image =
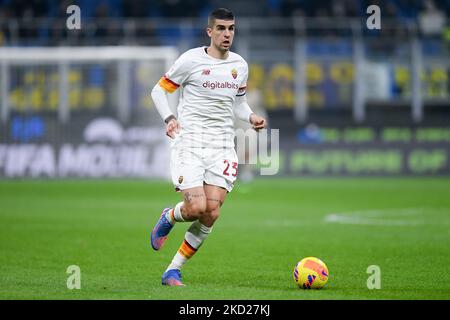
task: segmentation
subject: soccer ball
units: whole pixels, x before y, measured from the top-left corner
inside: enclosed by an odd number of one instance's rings
[[[317,258],[313,257],[306,257],[297,263],[295,267],[293,272],[293,276],[294,280],[299,287],[303,289],[320,289],[327,283],[329,274],[328,269],[324,262]]]

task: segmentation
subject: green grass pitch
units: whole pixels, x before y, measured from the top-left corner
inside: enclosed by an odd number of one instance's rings
[[[149,234],[163,207],[173,205],[181,199],[167,182],[141,181],[0,181],[0,299],[300,299],[450,299],[450,178],[373,178],[335,179],[263,179],[244,185],[239,183],[227,199],[213,231],[202,247],[183,269],[183,279],[187,286],[180,288],[163,287],[160,283],[161,276],[180,244],[189,224],[181,223],[176,225],[164,247],[158,252],[153,251],[149,243]],[[328,283],[323,290],[299,290],[292,279],[293,267],[301,257],[316,256],[327,264],[330,274]],[[67,290],[67,268],[72,264],[81,268],[81,290]],[[367,267],[375,264],[381,268],[381,289],[368,290],[367,285]]]

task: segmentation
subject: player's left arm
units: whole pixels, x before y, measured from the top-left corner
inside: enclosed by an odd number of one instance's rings
[[[246,90],[248,75],[248,65],[244,60],[245,68],[244,76],[235,99],[235,105],[233,109],[235,116],[239,119],[250,123],[253,127],[253,129],[258,130],[262,129],[266,127],[267,121],[262,117],[254,113],[251,109],[247,102],[246,95]]]
[[[236,96],[235,105],[233,109],[235,117],[239,119],[250,123],[253,127],[253,129],[258,130],[262,129],[266,127],[266,120],[262,117],[254,113],[251,109],[247,102],[245,94],[241,96]]]

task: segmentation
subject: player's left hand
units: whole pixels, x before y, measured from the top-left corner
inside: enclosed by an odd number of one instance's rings
[[[180,126],[179,122],[175,119],[171,119],[168,123],[166,127],[166,135],[173,139],[175,139],[175,134],[178,134],[180,131]]]
[[[250,123],[252,124],[253,128],[253,129],[257,130],[257,131],[266,127],[266,120],[263,118],[253,113],[250,117]]]

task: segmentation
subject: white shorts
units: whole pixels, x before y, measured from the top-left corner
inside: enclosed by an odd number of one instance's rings
[[[232,148],[221,149],[205,148],[195,148],[185,147],[179,145],[171,149],[171,164],[170,162],[172,181],[177,191],[183,190],[204,185],[204,183],[217,186],[224,188],[230,193],[233,188],[238,172],[238,159],[235,150]]]

